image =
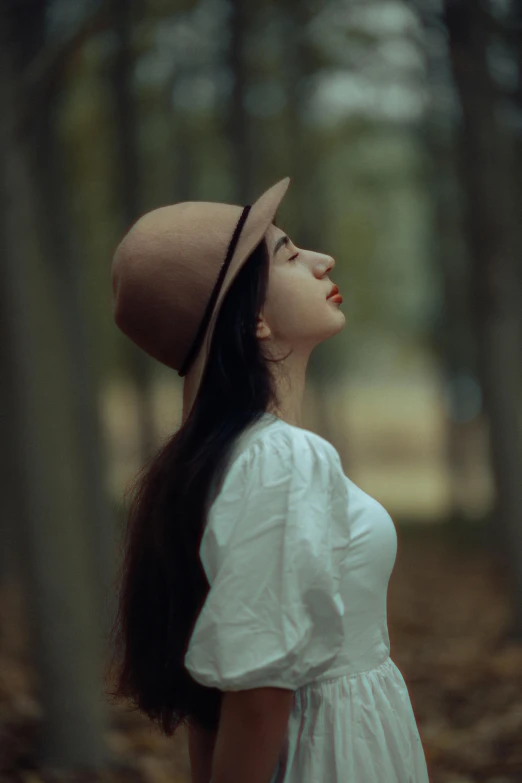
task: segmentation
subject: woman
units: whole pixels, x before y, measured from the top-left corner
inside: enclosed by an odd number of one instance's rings
[[[117,247],[112,270],[115,322],[137,345],[184,377],[182,424],[139,475],[129,517],[115,634],[121,657],[114,697],[128,697],[170,737],[180,725],[187,725],[192,783],[426,783],[429,775],[406,683],[390,657],[385,598],[398,547],[394,524],[386,510],[345,476],[337,450],[326,440],[301,426],[307,362],[314,347],[342,330],[346,321],[329,274],[335,263],[330,256],[297,247],[275,224],[274,217],[290,182],[287,177],[266,191],[252,206],[190,202],[163,207],[140,218]]]

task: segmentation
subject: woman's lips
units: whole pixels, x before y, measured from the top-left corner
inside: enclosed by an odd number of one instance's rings
[[[335,303],[342,303],[343,300],[341,295],[339,294],[335,294],[335,295],[328,297],[328,301],[331,301]]]
[[[335,301],[341,301],[342,303],[342,297],[340,293],[339,287],[335,284],[333,284],[330,293],[327,297],[327,299],[333,299],[336,297],[340,297],[340,300],[338,299]]]

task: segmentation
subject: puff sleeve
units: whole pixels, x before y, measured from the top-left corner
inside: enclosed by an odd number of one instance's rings
[[[330,666],[342,646],[344,605],[339,590],[339,578],[333,563],[330,512],[332,457],[315,434],[296,429],[266,433],[239,456],[228,470],[220,492],[210,509],[200,549],[201,560],[211,587],[193,629],[185,657],[185,667],[198,683],[224,690],[240,690],[268,686],[296,689],[315,679]]]

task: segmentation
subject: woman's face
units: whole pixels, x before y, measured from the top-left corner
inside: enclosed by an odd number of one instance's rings
[[[309,353],[316,345],[341,331],[345,324],[345,316],[341,309],[342,305],[327,299],[334,285],[328,274],[336,263],[331,256],[297,247],[287,235],[277,227],[272,224],[266,234],[266,238],[270,259],[267,298],[258,322],[258,336],[286,350],[290,348],[299,353]]]

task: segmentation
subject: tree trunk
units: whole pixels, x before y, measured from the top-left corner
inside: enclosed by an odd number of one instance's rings
[[[522,398],[520,293],[517,266],[520,262],[522,246],[516,186],[510,141],[500,125],[496,90],[487,67],[488,19],[482,7],[473,0],[446,0],[445,14],[449,35],[451,63],[462,109],[461,142],[462,174],[467,200],[469,237],[472,254],[472,290],[479,365],[489,423],[490,449],[496,492],[496,531],[509,566],[508,573],[514,604],[514,636],[522,639],[522,483],[519,478],[522,461],[522,441],[520,407]]]
[[[467,474],[472,468],[470,456],[473,452],[469,422],[474,411],[468,411],[469,397],[459,381],[463,378],[477,378],[476,351],[469,293],[470,281],[470,261],[462,233],[459,203],[460,196],[454,145],[446,129],[447,117],[441,118],[434,109],[428,117],[422,133],[429,162],[426,175],[432,203],[432,234],[433,264],[440,272],[443,291],[443,311],[437,326],[435,338],[440,360],[442,380],[449,395],[450,413],[446,420],[446,456],[450,498],[448,520],[452,529],[466,518],[462,486]],[[432,104],[436,104],[437,77],[440,72],[440,65],[432,55],[427,54],[427,65],[433,87]],[[427,47],[430,52],[435,47]]]
[[[37,757],[42,764],[100,766],[106,764],[107,754],[104,739],[107,724],[102,692],[102,647],[95,596],[92,587],[92,568],[82,506],[81,477],[76,446],[71,382],[58,292],[51,275],[46,274],[36,233],[37,213],[27,153],[15,132],[14,101],[14,80],[11,52],[13,37],[5,7],[0,6],[0,205],[0,234],[4,262],[0,268],[0,298],[3,380],[10,427],[2,440],[6,452],[10,453],[17,487],[14,531],[24,586],[33,660],[38,673],[38,687],[45,720],[38,741]]]
[[[60,292],[59,297],[67,343],[67,364],[71,368],[72,398],[76,431],[76,441],[83,479],[82,486],[87,532],[91,540],[96,572],[94,587],[100,590],[101,626],[107,635],[115,608],[112,585],[115,574],[116,556],[116,527],[110,504],[108,481],[109,469],[99,410],[100,388],[98,366],[88,327],[88,317],[85,297],[88,290],[84,277],[87,261],[77,243],[74,231],[74,220],[67,191],[65,166],[62,154],[63,147],[56,135],[58,103],[55,98],[40,111],[34,126],[32,144],[34,180],[38,191],[38,200],[46,259]]]
[[[248,6],[247,0],[236,0],[231,5],[229,63],[234,80],[231,104],[227,117],[226,130],[230,145],[231,169],[233,173],[233,192],[235,192],[235,203],[242,205],[250,203],[255,196],[253,164],[253,152],[251,140],[250,118],[245,106],[246,95],[248,83],[248,73],[245,54],[249,14],[255,6]]]
[[[138,120],[133,85],[133,58],[131,40],[131,33],[133,6],[126,0],[110,0],[112,28],[115,34],[116,45],[111,72],[112,89],[111,94],[114,111],[115,129],[115,153],[117,184],[117,191],[122,202],[122,220],[126,231],[141,214],[141,195],[140,150],[137,138]],[[156,438],[152,400],[153,360],[127,339],[124,344],[131,377],[136,386],[139,441],[138,446],[141,462],[145,462],[151,455],[156,445]]]

